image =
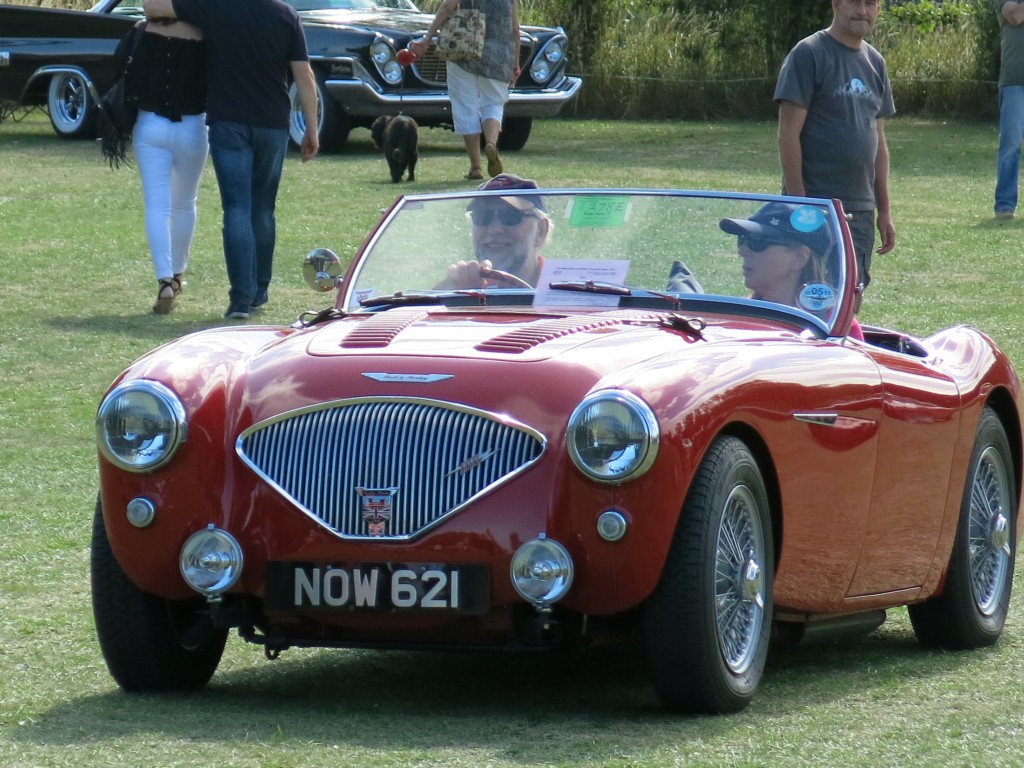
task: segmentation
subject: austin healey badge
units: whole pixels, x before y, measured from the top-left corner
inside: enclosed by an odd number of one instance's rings
[[[398,491],[398,487],[381,489],[355,488],[356,493],[360,496],[360,510],[361,516],[366,525],[366,533],[371,536],[381,536],[385,534],[387,525],[392,516],[393,499]]]

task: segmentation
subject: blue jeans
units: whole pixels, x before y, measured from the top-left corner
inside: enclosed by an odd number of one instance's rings
[[[229,284],[229,302],[231,306],[247,310],[266,293],[271,279],[276,236],[275,205],[288,139],[288,129],[265,128],[230,122],[215,122],[209,126],[210,154],[220,190],[223,212],[223,244]]]
[[[999,93],[1000,121],[999,126],[999,144],[997,156],[997,176],[994,211],[1015,211],[1018,197],[1018,176],[1022,138],[1024,138],[1024,85],[1000,86]]]

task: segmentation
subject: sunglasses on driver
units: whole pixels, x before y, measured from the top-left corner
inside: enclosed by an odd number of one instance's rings
[[[738,236],[738,245],[746,247],[753,252],[758,253],[762,252],[770,247],[780,245],[789,246],[796,245],[793,241],[782,238],[768,238],[757,235],[744,234]]]
[[[525,216],[534,216],[533,211],[522,211],[503,205],[497,208],[474,208],[469,212],[473,225],[482,227],[489,226],[496,215],[501,225],[512,228],[519,225]]]

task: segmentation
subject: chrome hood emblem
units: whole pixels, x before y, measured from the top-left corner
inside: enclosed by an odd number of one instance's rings
[[[497,448],[489,451],[469,457],[444,476],[446,478],[456,475],[463,476],[480,466],[489,458],[497,452]]]
[[[379,382],[398,383],[432,383],[452,378],[454,374],[424,374],[402,373],[364,372],[360,375]]]

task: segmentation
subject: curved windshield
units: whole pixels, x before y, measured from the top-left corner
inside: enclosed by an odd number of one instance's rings
[[[511,191],[501,194],[489,192],[460,196],[412,196],[400,199],[365,245],[340,304],[350,310],[375,306],[398,294],[401,299],[485,291],[489,304],[528,302],[539,307],[637,306],[641,298],[650,306],[721,299],[737,307],[780,307],[811,318],[827,331],[838,316],[847,286],[847,263],[837,211],[829,200],[681,192],[599,190]]]
[[[418,12],[418,8],[408,0],[283,0],[298,11],[341,10],[377,10],[381,9],[404,10]]]

